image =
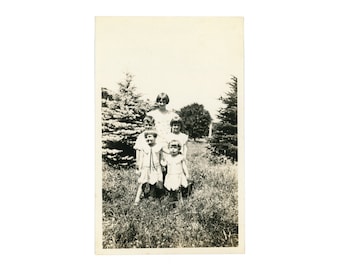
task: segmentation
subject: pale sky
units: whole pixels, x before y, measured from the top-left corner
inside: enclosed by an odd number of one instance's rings
[[[96,17],[96,90],[105,87],[114,90],[118,89],[117,82],[123,81],[125,77],[124,73],[128,72],[134,75],[133,83],[144,97],[154,101],[158,93],[163,92],[167,93],[170,98],[169,109],[178,109],[195,102],[203,105],[215,119],[217,109],[221,107],[221,102],[217,99],[230,88],[226,84],[230,79],[231,75],[235,75],[239,80],[243,78],[243,19],[239,17]]]

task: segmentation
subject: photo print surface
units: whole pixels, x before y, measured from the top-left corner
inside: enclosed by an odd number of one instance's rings
[[[244,253],[244,185],[243,82],[244,64],[243,17],[95,17],[95,83],[96,105],[96,244],[96,254],[225,253]]]

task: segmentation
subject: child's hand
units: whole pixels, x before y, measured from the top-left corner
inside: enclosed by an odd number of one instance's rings
[[[165,160],[164,162],[163,158],[160,162],[160,163],[162,167],[166,167],[167,164]]]
[[[135,172],[137,176],[140,176],[141,175],[141,171],[138,169],[137,168]]]
[[[166,172],[166,167],[164,166],[160,167],[162,168],[162,172]]]

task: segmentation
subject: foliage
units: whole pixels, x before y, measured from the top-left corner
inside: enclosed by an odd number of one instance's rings
[[[211,122],[212,119],[208,111],[204,109],[203,105],[196,103],[182,107],[178,113],[179,115],[183,120],[185,128],[188,133],[189,137],[194,139],[201,138],[208,135],[209,130],[209,126]]]
[[[137,187],[136,175],[132,169],[115,169],[110,166],[103,166],[103,248],[165,248],[188,247],[227,247],[238,246],[238,227],[237,166],[229,162],[227,165],[212,165],[207,162],[206,144],[189,141],[188,150],[188,167],[191,175],[191,179],[194,183],[192,191],[184,200],[183,206],[179,204],[174,208],[170,207],[169,198],[165,196],[161,201],[143,198],[138,206],[132,206]]]
[[[132,85],[133,76],[126,72],[124,81],[118,83],[118,91],[113,91],[106,88],[102,88],[102,157],[104,161],[116,167],[128,167],[132,165],[134,161],[135,152],[133,146],[136,139],[142,128],[142,121],[146,113],[150,107],[149,103],[140,99],[141,95],[136,92],[136,87]]]
[[[226,83],[230,86],[230,91],[226,92],[225,96],[218,99],[222,101],[223,107],[219,109],[217,117],[220,120],[214,125],[212,138],[210,138],[209,143],[209,148],[212,154],[216,156],[224,156],[229,158],[233,161],[237,161],[238,154],[237,147],[237,79],[235,76],[231,76],[231,82]]]

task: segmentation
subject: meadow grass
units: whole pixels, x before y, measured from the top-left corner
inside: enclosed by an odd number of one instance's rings
[[[206,142],[188,142],[188,167],[193,184],[191,193],[184,198],[184,204],[177,204],[173,208],[168,196],[164,196],[161,200],[150,198],[141,200],[138,206],[133,205],[137,187],[137,176],[133,169],[114,169],[107,165],[103,165],[103,224],[103,248],[150,248],[225,247],[238,246],[238,199],[237,166],[229,162],[222,164],[214,164],[209,162],[209,155],[206,150]]]

